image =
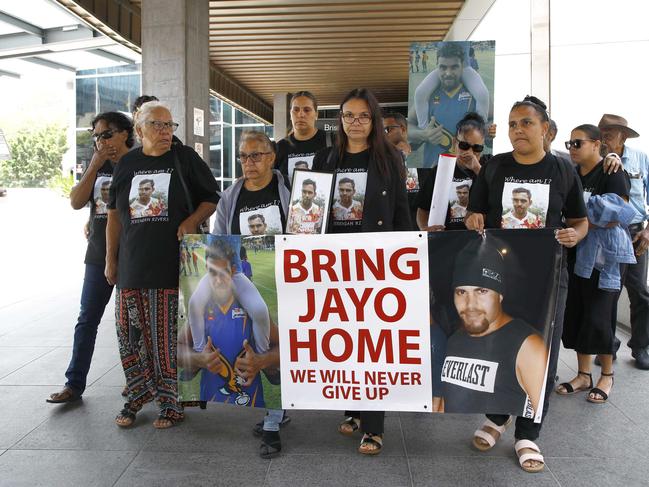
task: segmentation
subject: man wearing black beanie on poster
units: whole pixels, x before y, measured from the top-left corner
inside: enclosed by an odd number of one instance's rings
[[[502,302],[505,290],[504,274],[505,266],[502,254],[486,240],[481,239],[469,242],[458,254],[453,277],[454,303],[460,318],[461,327],[448,339],[446,358],[442,369],[442,381],[444,385],[444,411],[448,413],[509,412],[523,417],[534,418],[538,407],[544,382],[548,351],[542,337],[536,329],[521,319],[513,318],[502,310]]]

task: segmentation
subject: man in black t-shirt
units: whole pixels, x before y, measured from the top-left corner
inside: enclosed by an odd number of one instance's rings
[[[502,307],[505,268],[503,256],[496,248],[480,239],[475,239],[468,244],[458,253],[453,277],[454,301],[462,326],[448,340],[445,362],[442,368],[442,380],[444,384],[444,411],[449,413],[490,412],[503,412],[533,418],[538,408],[543,387],[548,351],[542,338],[534,328],[520,319],[515,319],[505,313]]]

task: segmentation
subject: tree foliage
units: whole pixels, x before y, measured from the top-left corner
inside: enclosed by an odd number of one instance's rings
[[[65,129],[59,126],[52,125],[40,129],[19,131],[15,137],[9,141],[12,159],[0,162],[0,185],[12,187],[45,187],[50,179],[61,172],[62,157],[67,149]]]

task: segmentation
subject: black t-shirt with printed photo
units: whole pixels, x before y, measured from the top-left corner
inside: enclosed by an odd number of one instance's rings
[[[158,157],[144,155],[141,147],[131,151],[122,158],[115,171],[111,188],[109,209],[117,209],[122,227],[119,248],[117,284],[119,288],[178,288],[179,268],[179,244],[177,236],[178,227],[190,214],[187,198],[175,169],[174,158],[171,150]],[[218,186],[208,166],[193,149],[183,146],[172,150],[177,151],[183,175],[195,209],[203,202],[218,203]]]
[[[283,212],[281,202],[278,186],[278,180],[277,175],[273,175],[272,181],[265,187],[256,191],[249,191],[243,185],[236,203],[234,214],[231,225],[231,234],[236,235],[251,235],[252,231],[248,226],[249,218],[255,215],[262,215],[265,228],[264,234],[282,234],[286,224],[286,217]],[[253,218],[253,222],[259,218]]]
[[[365,150],[354,154],[346,152],[341,162],[339,162],[334,172],[335,176],[332,203],[329,220],[328,233],[352,233],[361,231],[365,196],[366,192],[369,161],[369,150]],[[354,180],[353,189],[354,193],[350,205],[346,206],[341,203],[339,184],[341,180],[346,187],[353,186],[346,179]]]
[[[86,264],[105,265],[107,212],[110,195],[109,193],[115,165],[112,161],[106,161],[97,172],[89,200],[90,209],[88,243],[84,263]]]
[[[630,184],[627,173],[622,169],[610,175],[605,172],[603,168],[603,159],[586,175],[582,175],[580,170],[578,170],[584,193],[584,201],[586,202],[591,195],[600,195],[608,193],[613,193],[628,199],[630,190]]]
[[[581,183],[574,167],[547,153],[544,158],[534,164],[519,164],[510,152],[496,155],[482,168],[471,189],[468,211],[486,214],[485,228],[554,228],[563,226],[563,218],[586,218],[586,210],[583,198]],[[515,199],[527,200],[528,206],[526,213],[519,218],[514,212]]]
[[[287,187],[291,184],[295,163],[302,161],[306,162],[309,170],[313,168],[313,160],[315,153],[327,146],[327,134],[323,129],[318,129],[316,133],[312,138],[302,141],[298,140],[291,134],[277,143],[276,160],[276,166],[284,176]]]
[[[449,195],[449,205],[444,225],[446,230],[466,230],[464,223],[464,219],[466,212],[466,207],[462,207],[457,198],[457,187],[461,190],[466,189],[468,198],[468,192],[474,181],[477,176],[473,171],[467,169],[463,169],[456,165],[453,176],[451,192]],[[430,176],[424,182],[417,196],[417,207],[429,212],[430,210],[437,172],[437,166],[431,170]]]

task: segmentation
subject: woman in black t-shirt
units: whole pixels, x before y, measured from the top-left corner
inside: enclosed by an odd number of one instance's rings
[[[565,348],[577,351],[578,373],[571,381],[560,384],[555,391],[559,394],[566,395],[590,389],[587,400],[596,403],[606,402],[613,384],[613,360],[616,316],[614,315],[621,288],[616,291],[600,289],[600,272],[594,268],[589,279],[575,275],[576,252],[570,252],[568,260],[569,279],[569,288],[562,340]],[[603,168],[603,160],[600,154],[601,144],[601,130],[593,125],[581,125],[572,130],[570,139],[566,144],[572,159],[578,166],[578,173],[583,186],[585,201],[594,195],[616,194],[628,202],[630,185],[627,175],[624,171],[607,174]],[[594,389],[591,372],[591,354],[597,354],[601,364],[601,375]],[[608,225],[606,232],[615,232],[618,222]],[[619,232],[627,240],[628,248],[632,248],[630,236],[623,232]],[[621,275],[625,264],[618,264]],[[597,228],[596,224],[590,223],[590,227]],[[604,249],[612,252],[616,249]]]
[[[514,104],[509,115],[509,137],[514,150],[508,153],[496,155],[483,167],[473,185],[465,224],[468,229],[481,231],[485,228],[532,228],[557,227],[556,240],[567,249],[573,247],[587,234],[588,226],[580,181],[571,165],[544,151],[543,140],[549,128],[549,120],[545,104],[536,98],[528,96],[524,100]],[[528,472],[538,472],[544,469],[544,460],[539,448],[534,442],[538,438],[542,423],[534,423],[533,419],[517,417],[515,435],[516,441],[515,448],[521,467]],[[568,274],[565,265],[561,271],[551,343],[543,408],[543,419],[547,413],[549,401],[548,391],[553,389],[558,359],[567,291]],[[482,433],[490,436],[493,441],[487,441],[480,436],[474,436],[473,443],[480,451],[489,450],[499,438],[510,420],[509,416],[488,414],[488,419],[481,427]]]
[[[405,186],[405,169],[401,155],[387,139],[383,127],[380,108],[374,95],[368,89],[355,89],[348,94],[340,105],[339,126],[335,147],[319,151],[314,161],[314,169],[335,173],[335,186],[327,233],[349,233],[353,232],[410,230],[409,208]],[[364,434],[358,450],[361,454],[377,455],[382,450],[384,423],[384,412],[374,411],[368,412],[346,411],[347,419],[339,425],[339,433],[350,436],[359,428]]]
[[[136,414],[144,404],[156,398],[159,408],[159,416],[152,425],[159,429],[169,428],[184,418],[182,405],[178,402],[176,337],[177,332],[179,264],[179,242],[185,234],[198,233],[198,227],[216,210],[218,186],[209,168],[192,148],[185,146],[172,146],[173,133],[177,127],[168,108],[159,101],[143,103],[136,115],[136,132],[143,146],[128,153],[117,166],[111,187],[106,236],[106,279],[118,287],[116,310],[118,340],[122,365],[127,379],[128,401],[115,419],[117,426],[128,427],[134,423]],[[140,335],[144,346],[138,346]]]
[[[417,223],[420,230],[427,231],[454,230],[465,230],[464,219],[468,205],[470,189],[482,166],[492,155],[482,155],[487,129],[484,119],[478,113],[469,112],[457,123],[456,134],[453,144],[453,152],[457,155],[455,170],[453,175],[451,192],[449,196],[449,207],[444,225],[438,225],[428,226],[428,221],[432,198],[437,172],[437,167],[433,169],[431,173],[425,181],[417,197]]]
[[[318,104],[315,95],[308,91],[298,91],[291,97],[290,106],[290,114],[292,129],[287,137],[277,142],[276,161],[276,166],[285,178],[286,185],[290,187],[294,170],[297,164],[298,169],[312,169],[314,156],[320,149],[331,146],[331,134],[316,128],[316,121],[318,117]]]
[[[88,224],[88,242],[85,260],[85,272],[81,298],[81,308],[75,329],[72,356],[66,374],[66,384],[61,391],[50,395],[46,401],[52,403],[65,403],[80,399],[84,391],[94,349],[97,330],[107,304],[112,293],[113,285],[108,283],[104,275],[106,239],[107,205],[109,201],[109,192],[114,169],[120,160],[134,144],[133,127],[131,122],[124,114],[117,112],[106,112],[96,116],[91,124],[94,152],[91,160],[79,183],[71,190],[70,199],[72,207],[77,210],[90,204],[90,218]]]

